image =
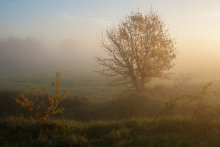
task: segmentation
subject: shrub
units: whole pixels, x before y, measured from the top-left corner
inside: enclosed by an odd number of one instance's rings
[[[67,91],[63,94],[61,94],[61,73],[57,72],[56,74],[55,87],[55,95],[50,95],[46,89],[44,88],[31,87],[26,89],[22,91],[17,95],[16,102],[19,106],[26,108],[31,114],[31,116],[41,121],[45,121],[49,119],[50,117],[55,115],[58,114],[62,114],[65,108],[59,107],[60,101],[61,103],[68,94],[68,91]]]

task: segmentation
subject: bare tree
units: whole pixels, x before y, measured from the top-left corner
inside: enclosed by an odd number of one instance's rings
[[[166,71],[173,67],[174,64],[172,62],[176,57],[176,52],[174,44],[174,40],[169,35],[164,23],[160,18],[155,12],[151,11],[145,15],[138,11],[132,13],[126,17],[117,27],[106,31],[106,37],[102,41],[102,46],[107,54],[106,57],[97,58],[97,63],[103,67],[97,71],[108,77],[112,79],[112,85],[129,85],[133,87],[138,92],[143,91],[145,83],[150,81],[153,77],[160,77],[164,75],[164,71]]]

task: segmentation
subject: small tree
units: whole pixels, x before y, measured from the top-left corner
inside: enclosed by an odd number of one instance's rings
[[[107,57],[97,58],[97,63],[103,67],[103,68],[97,71],[104,75],[111,78],[112,82],[112,85],[129,85],[133,87],[138,92],[143,91],[144,86],[146,82],[150,81],[151,78],[156,77],[160,77],[164,75],[164,71],[169,70],[173,65],[172,61],[175,59],[176,55],[174,44],[174,40],[169,36],[168,31],[165,27],[165,25],[158,15],[152,11],[145,15],[137,11],[128,16],[119,24],[117,28],[112,28],[106,32],[107,37],[107,41],[102,40],[102,46],[107,53]]]
[[[17,104],[25,108],[30,112],[32,113],[33,117],[41,121],[45,121],[49,119],[51,117],[57,114],[62,114],[64,110],[62,107],[59,107],[60,102],[64,100],[64,98],[68,95],[68,91],[67,91],[63,94],[61,94],[61,75],[58,71],[56,74],[55,87],[55,94],[54,96],[49,94],[47,90],[44,88],[31,88],[22,92],[18,94],[17,98],[15,99]]]

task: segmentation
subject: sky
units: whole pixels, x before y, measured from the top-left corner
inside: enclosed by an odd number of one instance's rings
[[[27,72],[46,72],[49,68],[51,72],[60,71],[79,74],[84,74],[93,73],[95,66],[95,57],[102,55],[102,49],[100,44],[100,40],[107,29],[116,26],[125,16],[138,9],[144,13],[152,9],[158,13],[161,18],[165,23],[171,36],[176,39],[177,58],[175,62],[176,64],[172,71],[178,73],[187,73],[220,75],[220,40],[220,0],[214,0],[164,0],[0,0],[0,74]]]

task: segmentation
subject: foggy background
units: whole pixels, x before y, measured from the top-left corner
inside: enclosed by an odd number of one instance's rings
[[[99,76],[94,71],[96,67],[95,57],[103,55],[100,41],[106,30],[117,25],[121,19],[135,9],[140,9],[141,12],[145,12],[151,9],[155,10],[164,21],[167,27],[171,36],[176,39],[177,57],[175,62],[175,66],[170,72],[174,77],[182,74],[192,76],[197,80],[208,80],[219,79],[220,68],[220,44],[219,40],[220,36],[220,19],[220,9],[219,11],[220,2],[216,0],[211,1],[199,0],[192,1],[188,0],[184,1],[178,1],[172,0],[168,1],[150,0],[122,0],[104,1],[98,0],[90,1],[86,0],[82,1],[77,0],[61,2],[57,0],[53,1],[29,1],[25,0],[17,1],[12,0],[10,1],[0,1],[0,79],[5,81],[0,84],[4,88],[6,83],[13,79],[18,79],[27,78],[30,80],[37,77],[43,79],[53,79],[55,72],[60,71],[63,75],[69,79],[74,79],[97,80]],[[8,87],[16,85],[8,85]]]

